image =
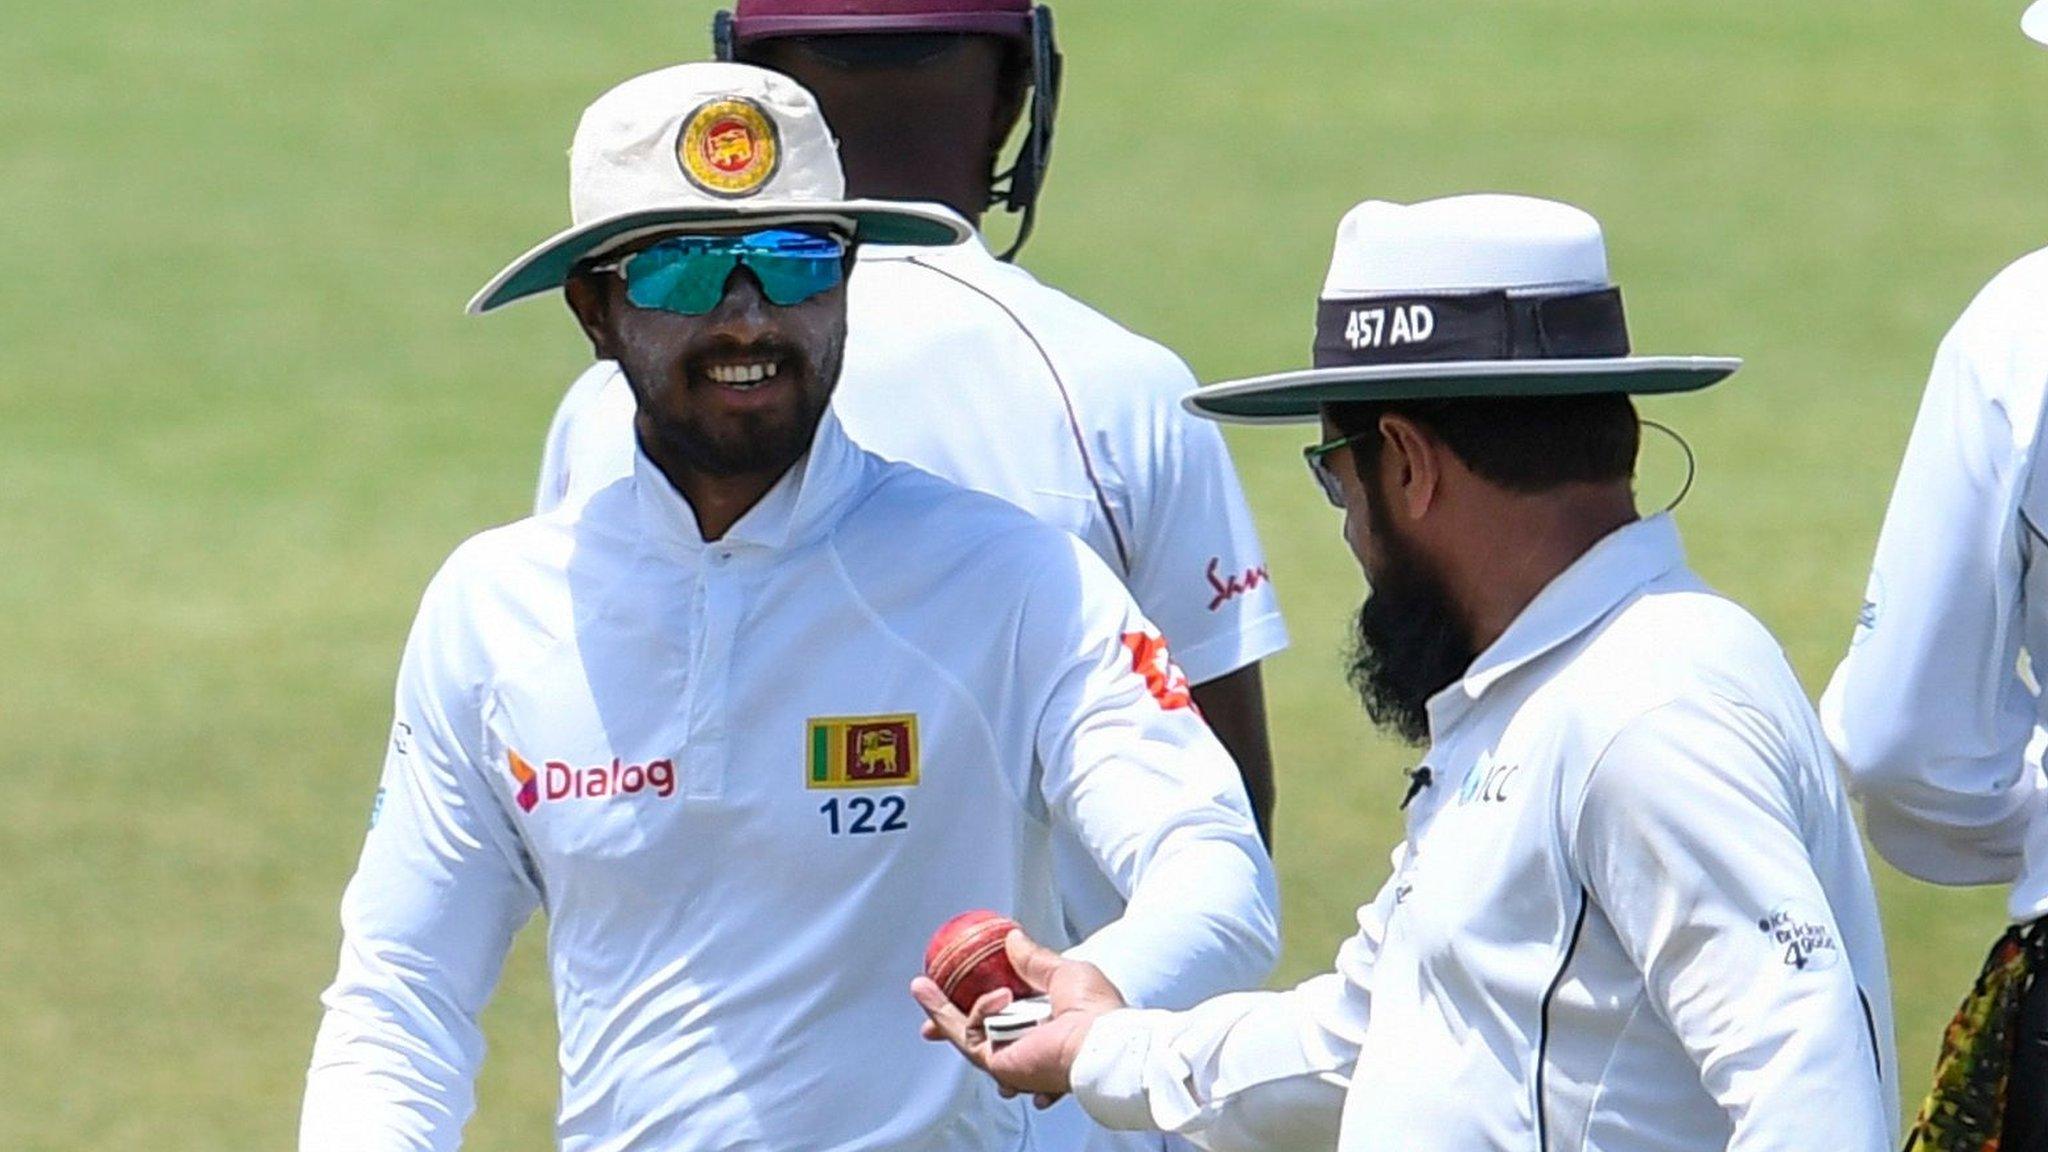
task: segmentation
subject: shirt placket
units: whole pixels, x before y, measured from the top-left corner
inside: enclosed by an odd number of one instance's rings
[[[688,712],[691,736],[684,752],[684,787],[687,800],[710,801],[722,798],[729,744],[727,722],[734,642],[744,605],[744,590],[739,569],[743,566],[732,548],[713,548],[707,552],[693,592],[692,629],[698,638],[692,672]]]

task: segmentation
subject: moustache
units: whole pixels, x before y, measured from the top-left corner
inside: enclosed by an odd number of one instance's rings
[[[687,346],[678,355],[676,363],[686,376],[695,379],[709,366],[760,363],[774,365],[778,371],[790,370],[807,371],[811,366],[809,359],[798,345],[776,338],[742,340],[727,336],[714,336]]]

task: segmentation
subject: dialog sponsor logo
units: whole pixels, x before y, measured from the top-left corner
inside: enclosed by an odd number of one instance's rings
[[[673,760],[663,759],[635,765],[615,756],[608,765],[580,767],[560,761],[548,760],[538,769],[517,754],[508,750],[509,770],[520,785],[514,798],[522,810],[531,813],[543,803],[631,798],[646,793],[664,799],[675,795],[677,780]]]

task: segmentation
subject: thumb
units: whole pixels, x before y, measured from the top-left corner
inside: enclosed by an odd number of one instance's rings
[[[1005,949],[1011,965],[1022,979],[1035,990],[1043,992],[1048,989],[1054,976],[1066,962],[1060,954],[1033,941],[1020,929],[1010,931],[1005,939]]]

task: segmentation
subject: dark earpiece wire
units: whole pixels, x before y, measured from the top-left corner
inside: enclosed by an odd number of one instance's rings
[[[1676,431],[1668,426],[1653,420],[1642,419],[1638,422],[1643,426],[1660,432],[1676,443],[1686,458],[1686,477],[1676,497],[1662,509],[1662,513],[1669,513],[1675,510],[1691,492],[1697,475],[1697,457],[1689,442]]]

